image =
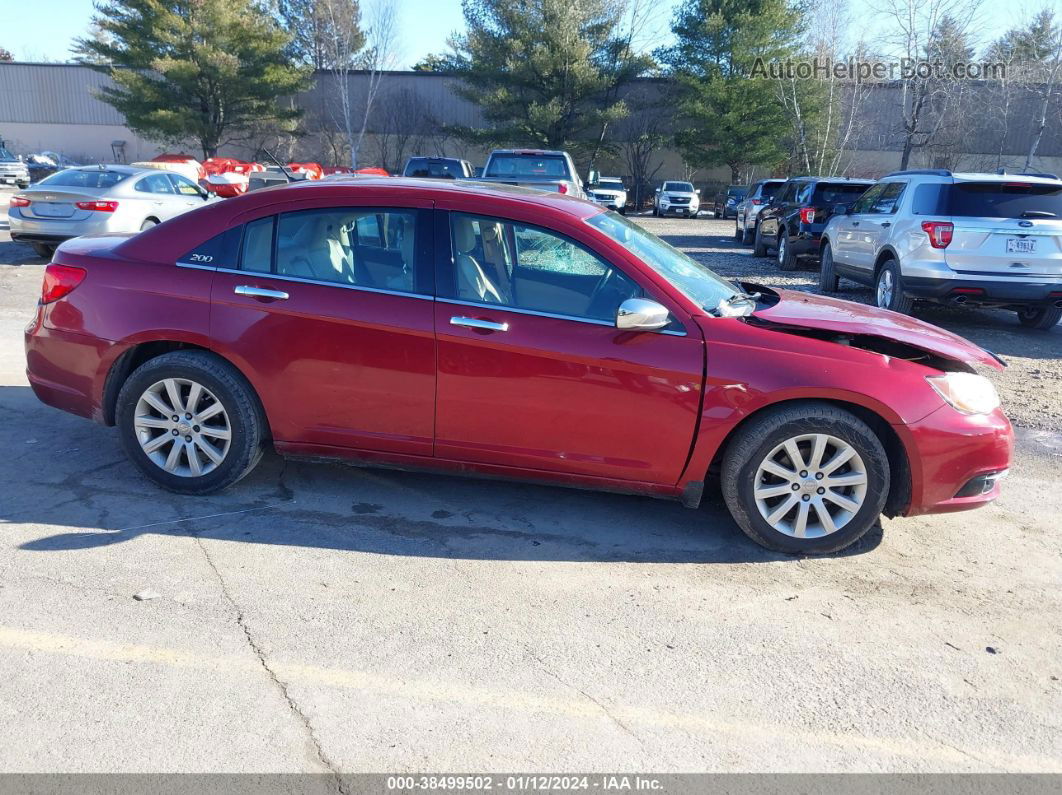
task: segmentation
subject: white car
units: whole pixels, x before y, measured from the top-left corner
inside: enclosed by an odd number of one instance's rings
[[[653,216],[665,216],[669,214],[682,215],[686,217],[696,216],[700,208],[699,196],[692,183],[683,181],[665,181],[655,195]]]
[[[51,175],[29,188],[18,191],[11,197],[8,215],[11,239],[30,244],[39,256],[50,258],[59,244],[68,239],[84,235],[139,231],[217,199],[191,180],[173,172],[118,165],[100,165],[67,169]]]
[[[589,198],[594,201],[620,213],[624,215],[627,198],[627,191],[621,179],[617,177],[599,177],[596,183],[591,186],[589,193]]]

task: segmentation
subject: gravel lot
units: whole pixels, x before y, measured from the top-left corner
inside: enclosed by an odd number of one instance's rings
[[[655,500],[513,484],[284,462],[274,456],[232,491],[200,500],[165,494],[144,483],[124,459],[113,431],[40,405],[26,386],[21,335],[39,291],[43,263],[9,240],[0,218],[0,771],[743,771],[1062,771],[1062,657],[1059,532],[1062,449],[1062,331],[1027,333],[1006,313],[924,310],[919,316],[973,338],[1012,363],[997,382],[1020,432],[1016,465],[999,502],[976,513],[887,521],[845,556],[800,560],[766,553],[745,540],[718,503],[693,511]],[[646,226],[726,275],[811,290],[815,272],[782,273],[730,241],[731,221],[645,219]],[[867,301],[868,292],[849,285],[844,297]]]

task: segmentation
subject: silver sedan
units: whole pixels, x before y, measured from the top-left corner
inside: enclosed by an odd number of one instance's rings
[[[216,199],[188,178],[172,172],[117,165],[100,165],[66,169],[49,176],[29,188],[19,191],[11,198],[8,216],[12,239],[30,244],[39,256],[50,258],[58,244],[65,240],[82,235],[137,232]]]

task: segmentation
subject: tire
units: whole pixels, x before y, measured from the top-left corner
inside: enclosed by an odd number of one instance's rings
[[[153,227],[157,225],[158,221],[152,218],[148,218],[142,223],[140,227],[140,231],[144,231]]]
[[[658,208],[654,206],[652,213],[653,217],[659,217],[659,213]]]
[[[258,400],[249,384],[235,368],[212,354],[195,350],[171,352],[145,362],[130,375],[119,392],[116,409],[116,421],[125,452],[147,478],[163,488],[180,494],[203,495],[217,492],[239,481],[254,468],[262,456],[266,425]],[[178,411],[179,425],[147,401],[148,392],[170,412],[174,402],[167,387],[167,381],[176,384],[183,409],[192,408],[192,420]],[[195,407],[188,406],[192,384],[199,384],[201,391]],[[222,409],[196,423],[195,414],[206,415],[215,402],[220,403]],[[171,435],[174,441],[158,444],[153,452],[143,447]],[[194,456],[203,474],[195,474],[189,447],[194,449]],[[208,455],[204,442],[221,458],[215,463]],[[222,434],[227,430],[229,438],[227,448]],[[147,427],[137,424],[149,421],[153,424]],[[175,426],[179,434],[173,435],[171,425]]]
[[[753,255],[759,257],[766,257],[768,256],[766,244],[762,240],[760,224],[757,224],[754,235],[754,244]]]
[[[50,260],[54,254],[57,246],[44,243],[34,242],[29,244],[38,257],[45,259]]]
[[[904,314],[910,314],[913,308],[914,298],[904,295],[902,278],[898,264],[895,259],[888,259],[881,266],[875,280],[875,302],[878,307]],[[887,286],[887,282],[892,286]]]
[[[752,243],[754,239],[755,235],[755,228],[754,226],[753,231],[749,231],[746,224],[743,228],[740,242],[744,245],[748,245]]]
[[[743,233],[738,222],[735,218],[735,223],[734,240],[737,242],[741,242],[743,239]]]
[[[819,278],[819,286],[822,293],[834,293],[838,291],[839,287],[839,278],[836,272],[832,252],[832,246],[827,242],[823,248],[821,256]]]
[[[806,401],[764,412],[746,423],[728,445],[721,470],[723,496],[734,520],[751,539],[770,550],[798,554],[824,554],[844,549],[862,537],[877,521],[885,505],[890,486],[890,464],[881,441],[867,424],[846,410],[824,403]],[[854,455],[831,470],[827,469],[836,456],[851,449]],[[792,471],[795,479],[791,481],[762,468],[773,463],[779,472]],[[785,451],[786,442],[794,443],[801,460],[798,465]],[[825,438],[820,449],[818,467],[813,459],[819,438]],[[800,536],[800,516],[804,517],[804,537]],[[838,478],[838,485],[830,486],[831,478]]]
[[[780,270],[785,271],[791,271],[796,270],[798,265],[797,258],[793,252],[786,230],[783,228],[779,233],[776,250],[776,256]]]
[[[1062,307],[1055,307],[1028,307],[1017,312],[1019,321],[1023,327],[1041,330],[1051,330],[1062,318]]]

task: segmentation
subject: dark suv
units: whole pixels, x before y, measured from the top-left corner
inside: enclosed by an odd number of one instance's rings
[[[870,180],[856,180],[840,177],[795,177],[789,179],[778,191],[768,206],[759,213],[755,236],[754,251],[755,256],[766,256],[769,248],[776,249],[779,266],[783,270],[795,270],[800,257],[819,258],[821,235],[836,205],[847,205],[856,201],[874,182]]]
[[[453,179],[472,178],[474,174],[473,168],[468,161],[454,158],[415,156],[408,159],[403,172],[403,176],[408,177],[447,179]]]

